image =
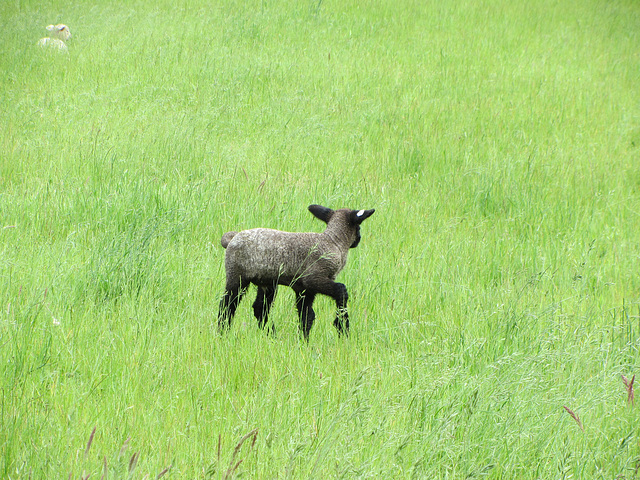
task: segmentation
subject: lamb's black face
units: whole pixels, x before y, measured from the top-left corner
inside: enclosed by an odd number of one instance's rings
[[[361,239],[360,230],[360,224],[367,218],[372,215],[376,211],[373,209],[369,210],[363,210],[355,211],[357,210],[352,210],[349,215],[349,220],[351,224],[356,226],[356,237],[350,248],[354,248],[357,247]]]
[[[361,239],[360,230],[360,226],[358,225],[356,229],[356,237],[350,248],[354,248],[357,247]]]

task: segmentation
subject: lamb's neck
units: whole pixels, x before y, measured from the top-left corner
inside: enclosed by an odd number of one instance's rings
[[[339,247],[343,249],[348,250],[352,242],[352,239],[350,239],[348,233],[344,231],[344,229],[335,228],[327,227],[324,233],[325,235]]]

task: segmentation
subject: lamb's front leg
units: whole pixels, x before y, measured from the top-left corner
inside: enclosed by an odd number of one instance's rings
[[[316,280],[313,287],[320,293],[329,296],[335,300],[337,309],[336,313],[336,317],[334,321],[334,325],[337,330],[339,335],[348,334],[349,326],[349,321],[347,309],[348,292],[344,284],[327,279],[320,281]]]
[[[229,329],[238,306],[245,292],[248,287],[248,283],[242,282],[227,283],[224,295],[220,302],[218,320],[218,330],[221,332]]]
[[[348,335],[349,331],[349,319],[347,309],[348,292],[345,285],[340,283],[334,283],[334,298],[336,302],[337,311],[336,312],[336,317],[334,321],[334,325],[337,330],[339,335],[343,334]]]

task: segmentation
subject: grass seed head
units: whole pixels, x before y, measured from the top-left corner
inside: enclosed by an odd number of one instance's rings
[[[633,406],[634,404],[634,390],[633,386],[635,379],[635,374],[634,374],[631,379],[632,380],[628,380],[624,375],[622,375],[622,379],[627,391],[627,401],[629,405]]]
[[[584,431],[584,428],[582,423],[580,419],[577,414],[574,413],[571,409],[566,406],[563,406],[563,407],[570,415],[575,421],[579,428],[583,431]]]

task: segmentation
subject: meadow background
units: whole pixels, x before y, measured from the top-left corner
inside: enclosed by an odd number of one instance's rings
[[[99,2],[6,0],[0,3],[0,369],[0,478],[504,478],[637,478],[640,465],[639,406],[632,406],[622,379],[640,372],[640,4],[634,0],[314,1],[153,0]],[[349,288],[352,335],[339,339],[332,326],[333,303],[325,297],[316,301],[318,316],[308,345],[299,339],[292,292],[281,288],[272,316],[279,333],[270,338],[258,329],[246,298],[228,336],[216,334],[217,309],[224,285],[222,232],[260,226],[292,231],[321,231],[324,225],[305,210],[309,204],[377,210],[362,226],[362,241],[339,278]],[[36,48],[49,23],[66,23],[72,32],[67,55]]]

